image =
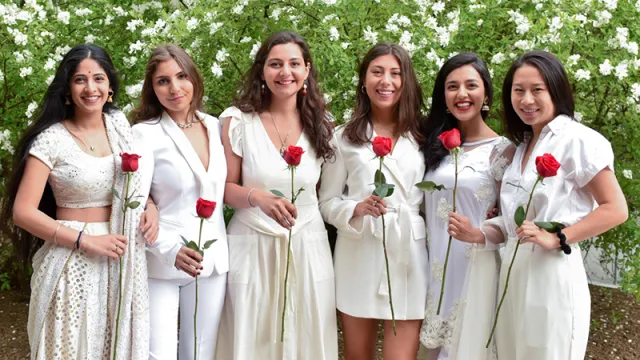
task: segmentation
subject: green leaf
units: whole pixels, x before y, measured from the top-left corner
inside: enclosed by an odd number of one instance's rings
[[[127,207],[131,209],[135,209],[140,206],[140,202],[138,201],[134,201],[129,203],[128,202]]]
[[[388,192],[388,188],[383,185],[385,184],[376,186],[375,191],[374,189],[374,194],[381,198],[382,198],[386,197]]]
[[[180,235],[181,238],[185,246],[188,246],[189,240],[187,240],[184,236]]]
[[[271,193],[277,196],[281,197],[285,197],[285,195],[281,192],[278,190],[270,190]]]
[[[203,257],[204,257],[204,251],[199,249],[197,250],[199,254]]]
[[[300,194],[301,192],[305,190],[303,187],[301,187],[294,196],[292,202],[292,203],[296,203],[295,202]]]
[[[526,189],[519,185],[513,184],[515,183],[508,182],[505,184],[513,186],[517,188],[519,188],[525,191],[527,191]]]
[[[549,232],[553,233],[557,232],[558,227],[563,227],[563,224],[562,224],[558,222],[546,222],[542,221],[544,222],[535,222],[535,225]]]
[[[435,182],[431,181],[423,181],[414,185],[424,192],[430,192],[443,190],[447,189],[442,185],[437,185]]]
[[[523,206],[522,205],[518,207],[515,213],[514,220],[517,226],[520,227],[523,223],[525,219],[526,216],[525,211]]]
[[[117,190],[114,188],[111,189],[111,190],[113,194],[117,199],[121,199],[119,194]]]
[[[204,243],[203,248],[204,249],[206,250],[207,249],[214,243],[218,240],[216,239],[211,239],[213,240],[209,240]]]
[[[196,242],[194,241],[189,241],[186,245],[188,248],[199,252],[201,251]]]
[[[375,173],[374,180],[374,184],[377,185],[385,184],[386,182],[386,178],[384,174],[378,168]]]

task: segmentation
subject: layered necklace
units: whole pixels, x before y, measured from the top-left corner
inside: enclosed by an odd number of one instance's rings
[[[292,120],[289,122],[289,126],[286,134],[284,140],[283,140],[276,123],[275,119],[273,115],[270,111],[268,111],[273,124],[276,131],[281,144],[280,150],[280,154],[283,158],[284,157],[284,153],[287,148],[286,145],[287,140],[289,136],[292,126],[293,121]]]
[[[188,129],[192,127],[192,125],[198,121],[200,121],[195,114],[188,122],[183,124],[175,120],[173,120],[180,129]]]

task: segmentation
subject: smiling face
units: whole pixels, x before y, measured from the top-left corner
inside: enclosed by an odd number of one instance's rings
[[[83,113],[87,114],[95,112],[102,112],[103,107],[107,100],[111,89],[109,80],[105,71],[94,59],[87,58],[80,63],[70,80],[69,91],[69,95],[75,107],[75,111],[79,113]]]
[[[477,70],[471,65],[464,65],[450,72],[445,81],[445,99],[447,108],[455,118],[462,122],[471,120],[482,121],[481,109],[484,102],[487,101],[483,80]]]
[[[512,105],[516,113],[524,123],[535,128],[542,128],[552,120],[556,115],[556,109],[547,86],[539,70],[535,67],[526,64],[515,71],[511,90],[511,99]]]
[[[274,98],[289,98],[296,95],[299,90],[303,87],[304,83],[308,76],[309,72],[308,64],[305,64],[302,52],[299,46],[294,43],[287,43],[274,46],[267,56],[263,69],[262,78]]]
[[[378,57],[371,61],[367,69],[364,85],[373,109],[384,110],[395,107],[400,97],[402,88],[402,78],[401,67],[396,57],[390,54],[386,54]]]
[[[176,114],[187,115],[193,98],[194,87],[189,77],[185,72],[178,64],[175,60],[171,59],[158,64],[157,68],[152,77],[154,91],[160,103],[173,118],[177,118]]]

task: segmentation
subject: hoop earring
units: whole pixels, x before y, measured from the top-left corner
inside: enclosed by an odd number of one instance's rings
[[[360,89],[363,94],[367,94],[366,89],[364,85],[362,85],[361,89]]]
[[[302,92],[302,95],[306,95],[307,93],[307,80],[304,81]]]
[[[265,95],[265,87],[264,83],[262,84],[261,85],[261,95]]]
[[[486,112],[490,111],[490,108],[486,102],[484,102],[482,107],[481,110],[481,111],[485,111]]]
[[[447,106],[446,111],[446,113],[449,114],[451,114],[451,112]]]
[[[71,105],[71,104],[70,100],[68,96],[65,96],[65,105]]]
[[[108,97],[107,102],[112,103],[113,101],[113,92],[111,91],[108,92]]]

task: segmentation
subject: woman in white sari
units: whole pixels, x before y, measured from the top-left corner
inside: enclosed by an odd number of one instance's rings
[[[113,99],[118,92],[118,81],[109,55],[101,48],[91,45],[79,45],[70,50],[64,57],[48,90],[37,119],[27,131],[19,146],[14,174],[8,186],[2,216],[2,224],[8,224],[12,216],[16,226],[8,229],[16,247],[27,261],[33,254],[33,270],[28,328],[32,359],[109,359],[117,349],[117,359],[148,359],[148,305],[144,240],[137,228],[143,208],[130,209],[123,224],[122,199],[112,195],[112,187],[123,193],[125,175],[122,171],[120,153],[141,153],[135,146],[129,124],[124,115],[114,107]],[[144,165],[144,153],[139,168],[132,176],[130,188],[145,198],[150,184],[150,172]],[[120,296],[122,304],[116,343],[116,316]],[[122,262],[122,293],[118,288],[120,272]]]

